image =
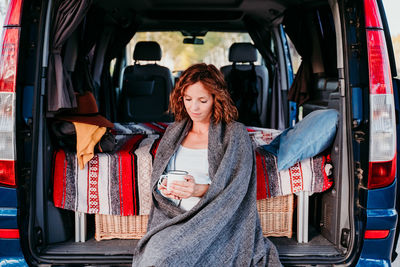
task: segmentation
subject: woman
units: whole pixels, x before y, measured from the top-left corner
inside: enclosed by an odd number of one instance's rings
[[[214,65],[196,64],[184,71],[171,94],[170,109],[175,117],[175,123],[168,127],[159,145],[153,167],[151,186],[153,202],[149,218],[148,231],[138,244],[133,259],[133,266],[280,266],[276,248],[269,240],[263,238],[256,206],[256,172],[254,155],[251,142],[245,127],[234,120],[237,116],[237,111],[230,99],[222,73]],[[167,181],[159,179],[165,171],[178,168],[189,172],[184,181],[171,183],[171,190],[165,189]]]

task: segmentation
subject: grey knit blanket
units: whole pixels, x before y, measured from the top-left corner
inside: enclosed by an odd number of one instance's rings
[[[139,241],[133,257],[133,266],[241,266],[281,266],[276,248],[268,239],[263,237],[256,205],[256,169],[254,153],[250,139],[245,127],[241,124],[236,122],[227,125],[222,123],[216,124],[210,123],[208,142],[208,151],[209,173],[212,182],[207,192],[193,209],[186,212],[175,206],[156,191],[157,181],[165,169],[170,158],[175,152],[191,127],[191,120],[185,120],[180,122],[176,122],[168,127],[159,145],[153,167],[151,186],[153,202],[150,213],[147,234]]]

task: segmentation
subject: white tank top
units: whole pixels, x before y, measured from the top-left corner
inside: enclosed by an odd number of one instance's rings
[[[171,158],[169,162],[167,167],[167,171],[172,170],[183,170],[187,172],[194,177],[196,184],[212,184],[208,174],[208,170],[209,166],[208,161],[208,149],[197,149],[187,148],[181,145],[176,152]],[[193,197],[186,199],[182,199],[180,202],[180,207],[185,210],[190,210],[200,201],[200,197]]]

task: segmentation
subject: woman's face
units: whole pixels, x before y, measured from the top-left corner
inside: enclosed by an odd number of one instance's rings
[[[188,114],[193,122],[202,122],[209,123],[210,118],[212,114],[213,106],[213,101],[214,103],[213,97],[203,85],[200,81],[196,83],[191,85],[186,88],[183,98],[185,107]]]

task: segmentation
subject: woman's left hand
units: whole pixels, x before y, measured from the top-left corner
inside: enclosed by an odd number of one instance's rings
[[[170,187],[171,190],[169,191],[172,195],[173,194],[181,199],[185,199],[194,196],[196,185],[194,178],[190,175],[186,175],[188,176],[185,176],[185,181],[172,181]]]
[[[196,184],[194,179],[192,175],[189,175],[185,176],[185,181],[175,181],[171,182],[171,188],[170,193],[174,195],[180,199],[185,199],[191,197],[201,197],[208,191],[209,185],[210,184]]]

